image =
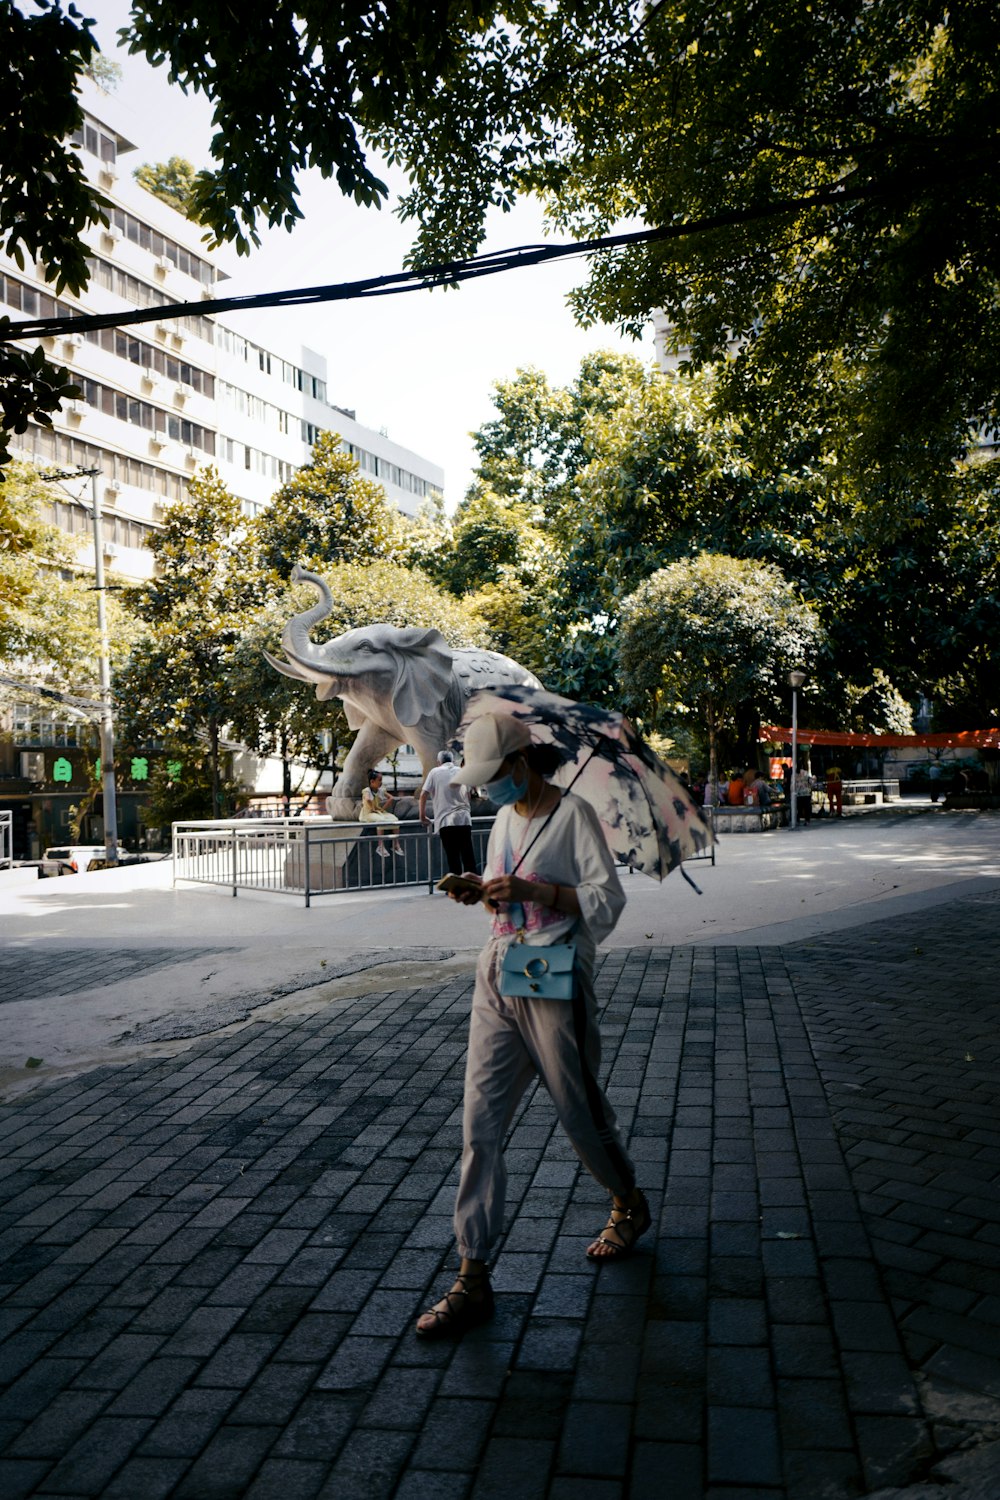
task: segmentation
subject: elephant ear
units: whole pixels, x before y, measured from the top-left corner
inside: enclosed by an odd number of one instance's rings
[[[396,674],[392,697],[393,710],[401,726],[412,726],[435,711],[448,693],[452,680],[452,652],[438,629],[400,628],[395,634],[392,650],[396,660]]]

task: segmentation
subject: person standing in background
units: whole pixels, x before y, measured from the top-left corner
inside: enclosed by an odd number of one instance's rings
[[[429,772],[419,796],[419,816],[424,827],[432,827],[432,822],[425,811],[428,797],[433,804],[433,829],[440,838],[449,870],[451,874],[479,873],[472,837],[470,792],[468,786],[453,782],[458,770],[451,750],[438,753],[438,764]]]
[[[841,776],[841,768],[837,766],[830,766],[826,773],[826,791],[829,803],[830,816],[843,817],[843,784]]]
[[[814,787],[814,780],[811,774],[805,770],[800,770],[795,772],[794,781],[794,793],[796,798],[797,812],[797,819],[800,824],[807,825],[811,823],[812,811],[812,795]]]

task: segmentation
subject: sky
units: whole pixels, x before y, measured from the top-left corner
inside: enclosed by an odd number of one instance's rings
[[[333,404],[356,410],[358,420],[444,467],[446,507],[452,511],[468,486],[475,457],[469,433],[492,417],[491,387],[527,365],[543,370],[554,385],[572,381],[584,354],[602,348],[624,349],[649,363],[653,357],[652,326],[641,342],[621,338],[614,327],[577,328],[564,299],[584,278],[584,261],[572,260],[486,278],[458,288],[298,309],[274,309],[239,315],[239,327],[260,342],[282,346],[306,343],[328,359],[328,395]],[[301,204],[305,217],[292,233],[262,230],[262,247],[246,258],[224,250],[219,259],[233,278],[224,284],[224,296],[341,282],[401,270],[412,232],[390,210],[360,209],[314,171],[301,178]],[[129,19],[127,0],[91,0],[81,8],[96,21],[95,34],[103,52],[122,66],[124,76],[115,92],[117,120],[140,148],[122,161],[123,168],[180,155],[202,168],[210,162],[211,112],[206,100],[169,85],[164,72],[118,48],[116,32]],[[511,214],[494,214],[484,251],[537,243],[545,237],[539,205],[525,200]]]

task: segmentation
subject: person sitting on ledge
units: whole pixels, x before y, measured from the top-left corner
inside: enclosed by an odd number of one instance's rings
[[[363,790],[361,805],[358,816],[359,821],[377,824],[378,842],[376,851],[380,858],[387,859],[390,855],[383,842],[383,834],[393,828],[398,828],[399,818],[387,810],[395,799],[390,793],[382,790],[382,774],[375,770],[369,770],[367,774],[368,786]],[[393,844],[393,851],[398,855],[402,855],[404,851],[397,836]]]

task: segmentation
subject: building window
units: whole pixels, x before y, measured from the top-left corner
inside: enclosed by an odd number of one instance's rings
[[[162,288],[152,286],[100,257],[91,256],[87,258],[88,269],[95,284],[103,287],[127,302],[139,307],[159,307],[163,305],[164,294]],[[209,319],[197,315],[171,321],[171,326],[200,338],[211,345],[214,341],[215,327]]]
[[[216,279],[216,270],[210,263],[116,205],[110,215],[112,225],[127,239],[158,257],[165,256],[178,269],[208,287],[214,286]]]
[[[55,709],[16,701],[13,710],[13,728],[15,743],[22,746],[27,745],[50,747],[72,747],[85,748],[97,743],[96,729],[87,722],[61,714]]]
[[[54,463],[64,467],[98,468],[104,480],[115,480],[172,501],[185,498],[188,492],[187,478],[147,462],[111,452],[54,430],[30,426],[23,438],[14,438],[20,449],[35,463]]]
[[[196,447],[211,456],[215,456],[215,433],[170,411],[166,411],[147,402],[128,395],[89,378],[79,378],[78,382],[86,402],[103,413],[192,447]]]
[[[83,124],[74,132],[70,139],[72,144],[81,148],[105,163],[114,165],[117,158],[117,139],[105,131],[90,117],[84,116]]]

